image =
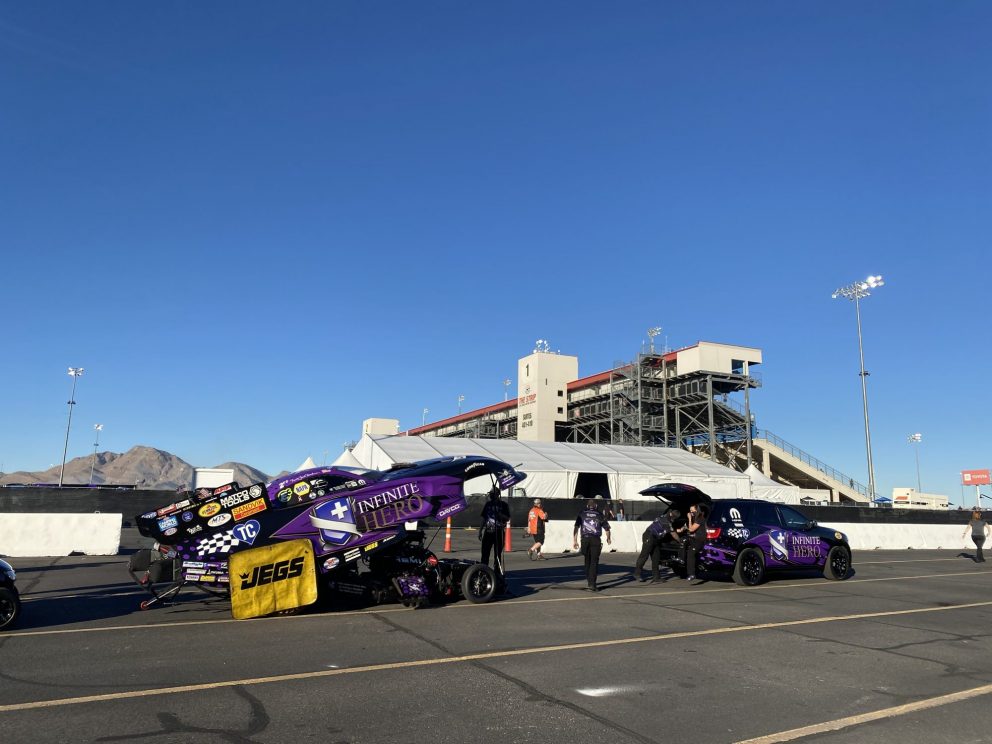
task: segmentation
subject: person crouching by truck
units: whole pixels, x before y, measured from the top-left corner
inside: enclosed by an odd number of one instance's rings
[[[546,559],[542,552],[542,546],[545,540],[545,526],[548,520],[548,514],[543,510],[541,499],[535,499],[532,507],[528,514],[527,530],[527,534],[533,538],[533,544],[528,550],[530,560]]]
[[[633,576],[636,581],[646,581],[642,576],[642,571],[649,556],[652,566],[652,583],[660,582],[660,560],[662,543],[666,541],[672,541],[676,539],[673,533],[673,523],[681,518],[680,511],[671,508],[667,512],[655,518],[642,533],[642,549],[635,563]]]

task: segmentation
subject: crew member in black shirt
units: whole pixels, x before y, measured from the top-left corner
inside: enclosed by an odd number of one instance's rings
[[[585,567],[588,589],[594,592],[599,591],[596,583],[598,572],[598,563],[602,548],[601,535],[605,529],[607,544],[611,544],[611,535],[609,522],[598,510],[596,501],[591,499],[586,502],[586,509],[579,513],[575,521],[573,533],[573,544],[575,549],[579,549],[585,560]],[[578,540],[581,530],[581,548]]]

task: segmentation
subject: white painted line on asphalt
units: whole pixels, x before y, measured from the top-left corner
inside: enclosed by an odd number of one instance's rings
[[[992,601],[986,601],[948,606],[819,617],[777,622],[723,627],[696,631],[685,631],[645,636],[630,637],[604,641],[595,641],[477,653],[458,656],[434,658],[333,669],[169,687],[122,691],[113,693],[0,705],[0,713],[14,712],[47,708],[185,693],[242,686],[250,686],[392,670],[439,666],[456,663],[517,657],[538,654],[604,648],[634,644],[766,630],[817,624],[842,622],[950,611],[992,606]]]
[[[776,744],[800,738],[839,730],[850,727],[950,704],[992,693],[992,684],[981,686],[915,702],[870,712],[776,733],[737,742],[736,744]]]
[[[460,603],[449,605],[447,609],[479,610],[487,608],[511,607],[526,604],[619,600],[678,595],[682,596],[726,592],[752,592],[796,588],[814,589],[837,588],[842,585],[913,580],[932,578],[972,576],[981,574],[992,577],[992,571],[981,570],[977,571],[863,579],[851,579],[841,582],[824,580],[817,582],[811,580],[800,583],[766,584],[755,587],[742,587],[738,586],[713,588],[688,587],[677,590],[655,591],[635,591],[621,594],[600,592],[594,595],[588,595],[583,591],[577,596],[529,599],[517,599],[487,604]],[[250,622],[231,618],[218,619],[182,621],[136,625],[125,625],[85,628],[72,628],[34,631],[6,632],[3,638],[17,638],[127,630],[149,630],[190,626],[217,625]],[[297,620],[332,619],[362,615],[373,615],[416,611],[408,608],[398,607],[321,613],[251,619],[251,623],[292,621]],[[677,580],[678,585],[686,583]]]

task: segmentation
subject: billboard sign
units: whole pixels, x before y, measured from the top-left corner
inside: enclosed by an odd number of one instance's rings
[[[972,485],[976,486],[983,485],[989,485],[992,481],[990,477],[990,470],[986,469],[982,470],[971,470],[961,471],[962,481],[962,485]]]

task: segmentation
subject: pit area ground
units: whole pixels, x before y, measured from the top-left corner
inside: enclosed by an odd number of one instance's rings
[[[19,625],[0,635],[0,734],[5,742],[320,742],[327,744],[378,742],[745,742],[992,742],[992,571],[966,551],[856,551],[853,577],[840,583],[812,574],[775,577],[759,587],[743,588],[717,578],[693,587],[675,577],[658,584],[635,583],[630,576],[634,555],[605,552],[601,564],[601,593],[585,592],[581,557],[571,553],[530,562],[517,532],[507,558],[511,595],[489,604],[456,603],[423,609],[347,605],[285,617],[234,621],[227,602],[186,589],[177,604],[143,612],[138,607],[143,595],[126,574],[127,553],[146,542],[126,529],[121,556],[13,560],[25,605]],[[478,557],[474,532],[458,530],[454,537],[454,557]]]

